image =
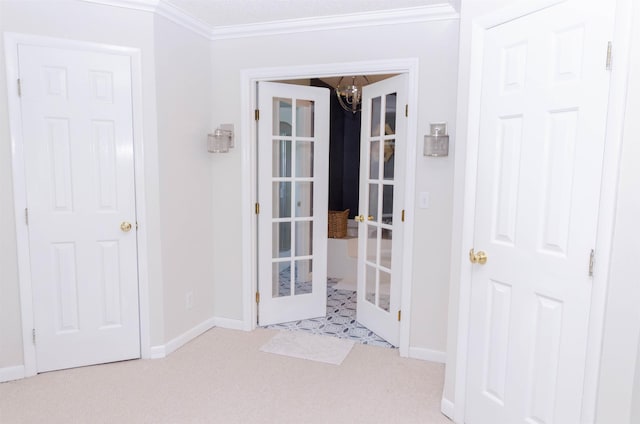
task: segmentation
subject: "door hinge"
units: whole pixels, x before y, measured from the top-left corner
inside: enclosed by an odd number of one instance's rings
[[[32,329],[32,341],[35,346],[36,343],[36,330],[34,329]]]
[[[257,216],[260,212],[260,205],[257,201],[255,204],[255,213]]]
[[[25,215],[25,223],[28,227],[29,223],[29,219],[28,208],[26,208],[24,209]]]
[[[255,109],[254,114],[254,118],[257,122],[259,120],[260,116],[259,109]]]
[[[612,43],[610,40],[607,45],[606,60],[606,70],[611,70],[612,68]]]
[[[588,274],[591,278],[593,275],[593,273],[595,261],[595,250],[593,249],[591,249],[589,260],[589,269]]]
[[[20,98],[22,93],[21,86],[21,79],[17,79],[17,89],[18,95]]]
[[[259,304],[260,302],[260,293],[257,291],[255,295],[256,303]]]
[[[400,321],[401,321],[401,310],[398,310],[398,315],[397,320]]]
[[[408,117],[408,104],[406,104],[405,107],[405,116]]]
[[[405,210],[403,209],[401,213],[401,222],[405,222]]]

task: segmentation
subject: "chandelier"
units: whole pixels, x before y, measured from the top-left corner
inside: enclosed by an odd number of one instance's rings
[[[367,83],[359,85],[356,82],[356,76],[352,76],[350,84],[342,84],[344,77],[341,77],[335,90],[336,91],[336,95],[341,106],[345,111],[349,111],[354,114],[361,110],[362,86],[370,83],[366,76],[361,76]]]

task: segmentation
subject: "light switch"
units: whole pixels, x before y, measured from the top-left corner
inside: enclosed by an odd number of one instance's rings
[[[419,195],[419,208],[424,209],[428,209],[430,206],[430,199],[429,192],[420,192]]]

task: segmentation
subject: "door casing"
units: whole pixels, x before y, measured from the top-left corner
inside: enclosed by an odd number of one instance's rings
[[[405,193],[414,193],[415,189],[416,158],[417,152],[417,114],[410,112],[417,110],[418,100],[418,58],[405,58],[404,59],[297,66],[246,69],[241,71],[241,109],[247,113],[241,113],[241,133],[244,134],[241,144],[242,180],[242,234],[243,258],[242,277],[243,299],[243,329],[247,331],[255,329],[257,321],[257,305],[255,301],[257,286],[257,225],[252,208],[257,201],[257,186],[256,182],[257,160],[256,144],[257,132],[253,114],[247,111],[257,110],[257,82],[362,74],[408,74],[408,107],[410,111],[407,122],[407,142],[406,157],[398,164],[405,167]],[[405,237],[403,245],[404,256],[402,265],[403,273],[401,306],[403,318],[400,329],[400,356],[407,357],[409,353],[411,310],[411,280],[413,261],[413,226],[414,196],[408,194],[405,198]]]
[[[144,182],[144,158],[142,120],[142,89],[141,54],[140,49],[16,33],[5,33],[5,50],[12,157],[12,168],[19,279],[25,377],[37,375],[37,367],[35,346],[32,341],[32,331],[34,327],[28,229],[23,217],[26,203],[25,159],[23,149],[21,102],[16,86],[19,77],[18,46],[24,44],[80,51],[88,51],[129,56],[131,61],[133,130],[136,215],[136,221],[141,224],[137,232],[138,242],[137,254],[141,351],[141,358],[151,357],[148,288],[147,240],[146,221],[146,194]]]
[[[471,36],[468,104],[466,125],[460,128],[459,134],[464,134],[465,143],[456,143],[455,157],[461,161],[456,163],[456,178],[464,178],[462,190],[454,194],[456,201],[453,216],[460,216],[461,238],[453,241],[452,254],[458,256],[457,260],[452,260],[452,269],[458,262],[460,270],[451,269],[451,276],[459,275],[458,315],[457,334],[448,337],[456,337],[457,351],[448,353],[448,366],[455,360],[455,389],[453,395],[453,405],[443,398],[443,411],[457,423],[463,423],[465,418],[466,385],[471,287],[471,267],[468,261],[468,252],[473,243],[476,191],[475,177],[477,169],[482,74],[485,34],[489,29],[518,18],[561,3],[568,0],[534,0],[521,2],[474,19],[471,24]],[[605,307],[615,215],[615,199],[617,191],[617,171],[619,167],[628,71],[630,26],[623,11],[630,10],[631,0],[617,0],[614,35],[614,48],[617,53],[615,64],[612,68],[609,95],[609,109],[606,124],[606,133],[599,215],[595,249],[597,265],[594,270],[585,377],[582,411],[582,420],[586,423],[593,423],[595,419],[599,365],[600,361]],[[458,117],[463,106],[458,105]]]

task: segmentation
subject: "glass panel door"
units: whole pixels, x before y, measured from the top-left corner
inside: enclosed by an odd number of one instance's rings
[[[396,158],[404,157],[406,138],[406,118],[403,112],[406,102],[406,77],[402,75],[363,87],[363,108],[361,132],[361,165],[359,214],[358,289],[357,316],[359,322],[397,347],[399,340],[399,313],[402,276],[401,266],[403,233],[401,222],[404,193],[403,169],[395,167],[400,163]]]
[[[259,268],[258,283],[260,295],[259,314],[259,325],[265,325],[320,316],[326,314],[326,244],[328,189],[328,89],[271,83],[259,83],[261,120],[258,124],[258,195],[263,211],[258,216],[259,238]]]

